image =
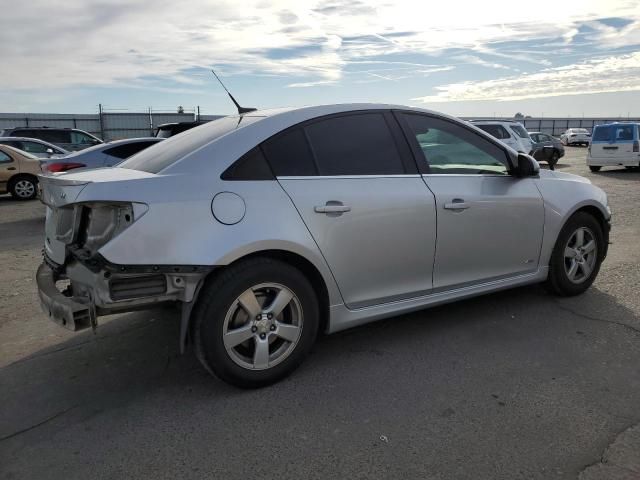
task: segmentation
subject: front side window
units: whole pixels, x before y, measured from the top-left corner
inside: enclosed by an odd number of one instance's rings
[[[47,153],[48,148],[46,144],[42,144],[37,142],[26,141],[22,141],[22,150],[32,153]]]
[[[310,143],[320,175],[332,176],[337,175],[389,175],[405,173],[399,150],[383,113],[371,113],[347,115],[329,118],[315,122],[305,127],[305,131]]]
[[[75,145],[89,145],[93,144],[95,140],[87,134],[81,132],[75,131],[71,131],[71,143]]]
[[[512,124],[514,125],[510,125],[511,130],[512,130],[521,138],[528,139],[529,135],[527,131],[521,125],[517,124]]]
[[[497,139],[506,139],[510,138],[510,135],[506,129],[502,125],[494,124],[488,124],[486,125],[477,125],[479,128],[488,133]]]
[[[0,163],[10,163],[13,161],[11,157],[7,154],[4,152],[0,151]]]
[[[425,158],[422,160],[428,163],[431,174],[477,174],[508,175],[508,162],[506,153],[503,149],[472,131],[448,121],[422,115],[412,114],[403,114],[410,130],[413,134]]]

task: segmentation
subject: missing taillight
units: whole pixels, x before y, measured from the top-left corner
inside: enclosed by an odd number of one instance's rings
[[[79,234],[77,238],[77,246],[94,253],[131,224],[134,218],[133,205],[125,203],[121,204],[97,203],[87,205],[83,205],[79,228]]]
[[[640,142],[637,140],[633,142],[633,152],[635,153],[640,152]]]

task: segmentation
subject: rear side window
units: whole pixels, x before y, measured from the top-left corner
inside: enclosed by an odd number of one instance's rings
[[[318,121],[309,125],[305,128],[317,163],[320,175],[378,175],[401,174],[405,173],[401,157],[390,129],[382,113],[367,113],[361,114],[340,116]]]
[[[596,126],[594,129],[592,140],[595,141],[610,141],[611,135],[610,137],[611,131],[611,130],[610,126]]]
[[[135,154],[158,142],[142,141],[144,142],[134,142],[122,145],[120,145],[104,150],[104,153],[111,156],[122,159],[125,159]]]
[[[498,139],[506,139],[511,137],[507,130],[501,125],[475,125],[484,131],[489,134]]]
[[[613,138],[617,141],[615,142],[621,141],[621,142],[634,140],[634,125],[615,125],[613,128]]]
[[[37,138],[51,143],[58,144],[67,144],[71,143],[70,135],[70,131],[58,130],[52,130],[45,129],[41,130],[32,130],[30,135],[23,135],[25,136],[29,136],[33,138]]]
[[[260,147],[255,147],[230,166],[220,177],[224,180],[272,180],[274,177],[268,164]]]
[[[294,128],[272,138],[262,144],[263,150],[274,174],[277,176],[312,176],[318,174],[311,151],[302,128]]]
[[[11,157],[7,154],[1,151],[0,152],[0,163],[9,163],[13,161]]]

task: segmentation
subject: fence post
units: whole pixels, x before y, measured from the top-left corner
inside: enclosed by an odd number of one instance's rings
[[[29,127],[29,117],[25,117],[25,126],[28,127]]]
[[[197,114],[196,121],[200,121],[200,107],[198,104],[197,109]]]
[[[152,107],[148,107],[149,123],[150,132],[149,136],[151,137],[155,136],[153,134],[153,124]]]
[[[103,141],[107,141],[106,140],[104,133],[103,111],[103,110],[101,102],[99,105],[99,122],[101,138]]]

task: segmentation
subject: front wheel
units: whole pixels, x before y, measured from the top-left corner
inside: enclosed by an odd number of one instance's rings
[[[593,172],[599,172],[601,170],[601,166],[589,166],[590,170]]]
[[[546,285],[553,293],[563,296],[569,296],[578,295],[588,289],[595,279],[599,271],[605,249],[604,236],[600,224],[593,216],[585,212],[578,212],[570,218],[562,229],[556,241],[549,266],[549,273]]]
[[[204,286],[193,314],[196,354],[206,369],[228,383],[245,388],[255,388],[265,386],[280,380],[296,369],[310,351],[318,332],[319,318],[318,300],[311,284],[301,272],[289,264],[269,258],[253,258],[233,265]]]

